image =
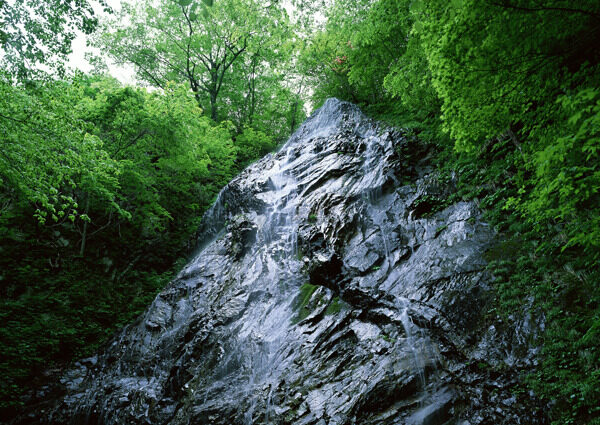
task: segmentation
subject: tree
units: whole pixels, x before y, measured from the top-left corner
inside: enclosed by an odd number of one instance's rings
[[[0,1],[0,48],[2,52],[0,64],[5,70],[10,70],[15,77],[21,81],[34,78],[40,71],[43,66],[57,69],[62,72],[62,64],[71,50],[71,43],[79,31],[89,35],[96,29],[98,22],[89,0],[13,0],[15,1]],[[97,3],[107,11],[111,11],[104,0],[98,0]]]
[[[245,74],[253,75],[264,61],[271,60],[272,55],[268,56],[264,52],[277,50],[289,32],[285,11],[275,2],[267,5],[253,0],[220,0],[215,3],[187,0],[163,0],[157,8],[152,0],[146,0],[134,5],[124,4],[121,16],[107,24],[107,30],[98,42],[101,46],[106,46],[110,55],[120,63],[133,63],[140,79],[153,86],[162,87],[169,81],[186,82],[194,93],[199,104],[214,121],[220,118],[218,111],[223,85],[231,81],[231,76],[245,67]],[[252,110],[256,103],[250,101],[246,108]]]
[[[334,96],[367,106],[377,106],[385,110],[399,109],[393,98],[400,98],[403,108],[421,116],[423,110],[428,110],[424,115],[437,112],[439,105],[436,94],[431,87],[427,61],[421,46],[419,37],[413,31],[413,17],[409,11],[411,2],[394,0],[362,1],[337,0],[327,11],[327,23],[323,31],[316,33],[308,42],[302,56],[304,69],[314,88],[314,100],[318,104],[328,97]]]
[[[415,2],[412,9],[417,23],[415,30],[421,37],[433,78],[433,84],[443,103],[442,109],[445,125],[460,149],[469,149],[489,138],[506,132],[510,125],[518,127],[526,115],[531,123],[547,115],[543,108],[555,108],[554,98],[585,79],[588,74],[584,68],[598,63],[600,58],[599,39],[600,5],[595,1],[589,0],[578,2],[576,9],[570,1],[554,0],[541,3],[535,0],[507,1],[488,0],[484,1],[458,0],[452,1]]]
[[[87,132],[85,125],[71,114],[72,105],[79,99],[70,84],[61,82],[39,84],[28,89],[13,86],[9,77],[0,77],[0,126],[3,136],[0,140],[0,185],[5,208],[2,213],[17,199],[24,199],[33,207],[35,216],[40,223],[58,223],[67,220],[88,219],[80,210],[76,190],[82,190],[95,195],[104,206],[120,213],[124,213],[115,201],[118,184],[118,177],[121,171],[119,164],[113,160],[103,148],[103,143],[99,138]]]
[[[597,215],[588,213],[589,205],[598,200],[597,136],[594,127],[597,122],[597,111],[594,107],[598,91],[597,77],[600,72],[600,4],[593,1],[581,1],[575,6],[570,2],[555,0],[542,3],[533,0],[511,1],[489,1],[459,0],[448,3],[440,0],[425,7],[422,2],[415,3],[412,10],[416,22],[414,31],[420,35],[432,77],[432,83],[442,102],[442,118],[459,151],[476,149],[487,140],[500,136],[509,138],[521,155],[521,167],[531,173],[520,182],[520,195],[512,198],[507,207],[516,208],[539,230],[558,225],[565,228],[567,238],[563,247],[578,245],[591,250],[597,249],[596,234]]]
[[[74,108],[78,118],[88,123],[91,132],[102,141],[104,148],[113,160],[118,161],[122,170],[119,179],[119,191],[117,201],[120,207],[130,213],[130,217],[120,218],[102,208],[93,209],[93,231],[110,235],[117,227],[126,245],[135,245],[137,251],[153,246],[157,249],[178,251],[197,226],[202,212],[210,203],[218,191],[235,173],[236,150],[227,127],[215,124],[201,114],[193,96],[184,86],[168,83],[163,92],[149,93],[145,90],[119,86],[112,80],[101,80],[82,84],[80,100]]]

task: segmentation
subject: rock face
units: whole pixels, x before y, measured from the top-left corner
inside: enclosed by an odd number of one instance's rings
[[[355,106],[331,98],[298,130],[278,153],[269,155],[248,168],[224,188],[213,208],[205,215],[197,255],[155,300],[144,315],[127,327],[95,357],[78,363],[63,379],[66,394],[51,408],[39,413],[34,422],[58,424],[376,424],[545,424],[543,416],[534,410],[527,394],[512,395],[518,371],[531,366],[535,353],[524,336],[532,322],[524,319],[508,326],[487,314],[491,278],[485,269],[484,253],[493,244],[494,233],[473,203],[460,202],[443,209],[441,202],[452,190],[452,182],[441,183],[427,163],[427,152],[398,132],[366,119]]]

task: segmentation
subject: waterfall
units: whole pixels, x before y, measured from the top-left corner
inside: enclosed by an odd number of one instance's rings
[[[403,164],[398,147],[408,143],[402,133],[366,118],[356,106],[331,98],[296,131],[281,149],[249,166],[222,190],[212,208],[205,214],[199,232],[197,253],[138,320],[124,328],[96,357],[94,364],[82,362],[66,374],[67,394],[46,417],[48,423],[119,424],[352,424],[440,424],[463,417],[464,395],[474,390],[463,386],[458,350],[476,352],[465,337],[465,317],[476,318],[468,303],[478,303],[488,278],[482,254],[494,238],[492,230],[481,221],[475,205],[463,202],[415,220],[411,208],[420,197],[434,192],[425,166]],[[413,184],[400,186],[401,176],[413,176]]]

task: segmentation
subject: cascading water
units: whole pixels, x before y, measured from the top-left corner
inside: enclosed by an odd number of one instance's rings
[[[478,319],[468,304],[480,302],[488,278],[482,254],[491,243],[494,233],[481,220],[475,205],[463,202],[418,219],[411,212],[420,197],[432,194],[426,165],[403,163],[398,146],[412,148],[401,133],[386,128],[364,117],[357,107],[331,98],[307,120],[280,150],[250,166],[223,189],[212,209],[206,213],[199,234],[199,252],[138,320],[122,330],[96,357],[82,361],[65,375],[66,395],[52,408],[41,413],[41,423],[114,424],[320,424],[397,424],[432,425],[476,419],[482,408],[465,408],[474,389],[468,370],[457,361],[481,350],[465,337],[466,326]],[[398,185],[410,176],[413,185]]]

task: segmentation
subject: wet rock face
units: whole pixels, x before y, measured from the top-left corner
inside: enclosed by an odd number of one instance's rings
[[[38,414],[40,423],[115,424],[471,424],[544,424],[544,417],[533,410],[526,396],[511,394],[519,371],[530,366],[535,354],[517,327],[504,326],[486,316],[491,281],[483,255],[493,242],[494,233],[473,203],[460,202],[442,210],[435,202],[452,192],[452,186],[441,184],[423,159],[427,153],[400,132],[387,129],[365,118],[354,105],[331,99],[304,124],[278,153],[268,156],[249,167],[223,190],[214,207],[206,214],[199,242],[200,252],[156,299],[143,316],[127,327],[94,358],[81,362],[63,378],[65,394],[54,407]]]

